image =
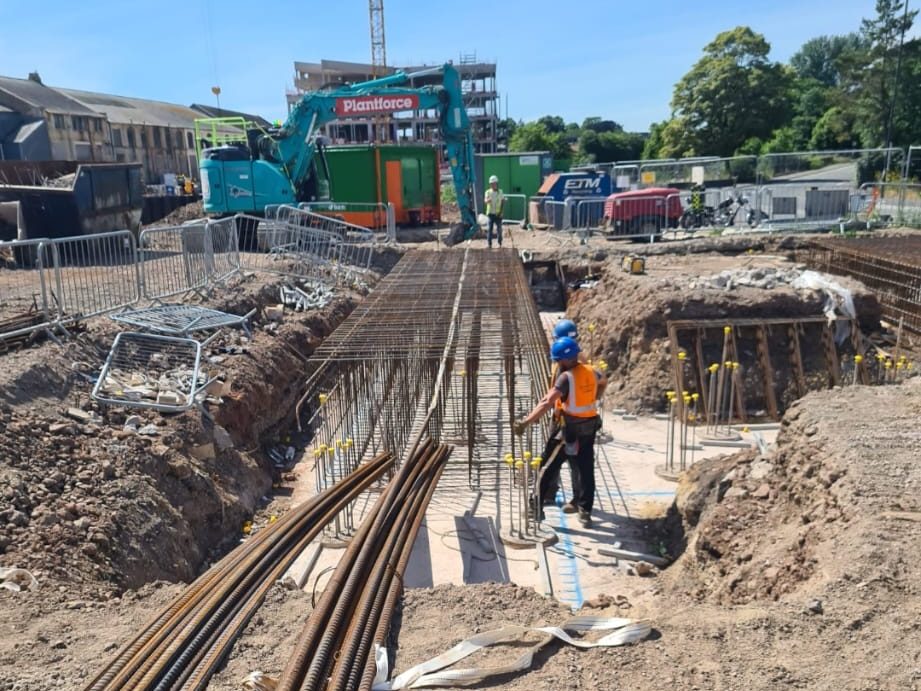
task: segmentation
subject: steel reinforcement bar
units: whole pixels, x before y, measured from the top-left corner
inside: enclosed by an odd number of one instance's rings
[[[512,420],[544,393],[549,375],[546,337],[520,261],[513,250],[467,250],[463,252],[414,252],[406,254],[375,290],[316,351],[310,362],[305,392],[297,407],[299,425],[314,435],[317,456],[346,457],[348,461],[327,478],[331,483],[362,459],[385,448],[405,461],[422,435],[466,446],[469,472],[475,463],[477,441],[485,438],[514,453],[515,440],[510,432]],[[484,399],[496,399],[488,405],[496,408],[501,397],[502,413],[483,417]]]
[[[824,238],[814,240],[803,258],[812,268],[834,274],[850,276],[860,281],[876,294],[882,307],[884,318],[895,324],[902,322],[905,327],[916,333],[921,333],[921,237],[911,236],[891,236],[887,237],[850,239],[838,238]]]
[[[130,643],[125,646],[86,687],[87,691],[126,689],[203,689],[256,609],[261,605],[266,593],[300,553],[341,510],[386,473],[394,461],[390,454],[381,454],[358,468],[341,482],[298,506],[239,546],[198,578],[177,598],[153,618]]]

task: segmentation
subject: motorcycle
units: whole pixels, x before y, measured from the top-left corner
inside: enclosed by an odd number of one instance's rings
[[[714,221],[717,226],[724,227],[735,226],[737,218],[743,218],[746,224],[751,228],[757,227],[763,219],[763,214],[759,209],[755,209],[751,206],[748,198],[743,195],[736,197],[730,195],[727,199],[720,203],[716,211]],[[740,216],[740,212],[745,212]]]

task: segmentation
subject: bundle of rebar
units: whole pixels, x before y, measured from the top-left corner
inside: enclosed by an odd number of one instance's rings
[[[339,483],[291,510],[281,518],[255,534],[204,573],[178,597],[152,619],[130,643],[124,647],[86,687],[88,691],[124,689],[203,689],[269,590],[303,550],[340,511],[386,473],[394,460],[390,454],[381,454],[358,468]]]
[[[299,637],[297,645],[278,683],[277,691],[312,690],[324,688],[330,691],[349,689],[370,690],[376,671],[374,646],[386,643],[395,606],[402,589],[402,578],[417,534],[451,448],[428,440],[423,443],[409,461],[405,462],[365,518],[340,560],[334,573]]]

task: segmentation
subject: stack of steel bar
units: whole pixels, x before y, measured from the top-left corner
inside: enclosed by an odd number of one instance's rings
[[[921,236],[890,236],[888,237],[852,239],[834,238],[817,239],[812,244],[805,257],[808,264],[818,270],[850,276],[860,281],[876,293],[883,309],[883,316],[893,323],[903,322],[905,327],[921,334]]]
[[[467,447],[468,476],[474,463],[477,440],[489,439],[490,452],[478,456],[496,464],[496,447],[515,452],[510,423],[544,393],[549,375],[546,337],[520,261],[513,250],[467,250],[463,252],[414,252],[406,254],[370,296],[317,350],[311,360],[306,392],[298,407],[298,419],[315,437],[318,449],[348,447],[349,463],[327,476],[331,483],[365,456],[387,448],[400,459],[406,459],[422,434],[439,439],[446,436]],[[501,411],[485,419],[479,414],[483,397],[501,398]]]
[[[86,688],[93,691],[124,689],[203,689],[256,609],[260,606],[267,592],[305,547],[336,514],[382,476],[392,464],[393,456],[382,454],[360,466],[339,484],[305,502],[242,544],[192,583],[181,595],[155,617],[105,668]]]
[[[360,689],[370,691],[376,671],[374,645],[385,645],[396,603],[402,589],[402,579],[417,533],[450,451],[450,447],[429,441],[422,442],[415,454],[403,465],[369,512],[341,558],[333,575],[305,626],[277,686],[277,691],[313,690],[324,688],[331,691]]]

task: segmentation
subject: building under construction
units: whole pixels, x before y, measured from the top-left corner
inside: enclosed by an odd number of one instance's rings
[[[475,55],[463,55],[456,67],[460,73],[466,109],[471,122],[476,153],[493,153],[497,151],[497,126],[499,113],[498,94],[496,87],[497,63],[479,61]],[[324,126],[324,134],[336,143],[362,143],[375,140],[425,142],[437,143],[439,139],[437,113],[432,110],[398,112],[385,124],[375,115],[352,117]],[[319,63],[295,62],[294,90],[287,93],[289,110],[304,93],[320,90],[328,87],[371,80],[377,76],[385,76],[401,70],[410,73],[428,70],[432,65],[375,68],[370,64],[321,59]],[[434,73],[412,79],[408,85],[412,88],[440,84],[441,74]],[[377,127],[387,126],[387,131],[377,137]]]

